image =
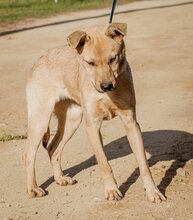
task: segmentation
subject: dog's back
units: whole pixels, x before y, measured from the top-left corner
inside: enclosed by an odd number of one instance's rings
[[[40,57],[33,67],[31,71],[28,76],[26,91],[27,95],[27,100],[30,99],[30,104],[34,96],[35,101],[35,97],[43,95],[48,97],[53,97],[57,99],[56,101],[59,101],[59,99],[67,99],[67,98],[75,100],[77,102],[79,102],[78,92],[79,88],[79,66],[76,55],[72,49],[68,46],[62,46],[64,47],[53,48],[55,49],[48,50],[46,54]]]

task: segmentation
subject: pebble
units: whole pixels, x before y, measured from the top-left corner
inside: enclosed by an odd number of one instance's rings
[[[8,207],[12,207],[12,205],[10,204],[5,205]]]
[[[5,201],[6,200],[2,199],[1,198],[0,203],[5,203]]]
[[[56,215],[58,217],[61,213],[59,210]]]
[[[8,126],[4,123],[0,123],[0,130],[5,131],[7,127]]]
[[[94,200],[95,203],[100,202],[101,202],[101,199],[97,197],[95,197]]]
[[[177,170],[177,174],[183,177],[187,177],[189,174],[187,171],[182,168],[178,168]]]

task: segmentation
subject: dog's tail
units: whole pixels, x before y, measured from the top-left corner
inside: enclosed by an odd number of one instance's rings
[[[42,143],[44,148],[46,149],[50,138],[50,128],[48,127],[47,131],[44,135],[42,139]]]

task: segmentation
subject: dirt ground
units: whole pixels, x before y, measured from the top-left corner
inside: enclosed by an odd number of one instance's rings
[[[137,2],[117,8],[118,14],[114,17],[114,21],[128,22],[128,36],[126,37],[127,55],[132,69],[136,92],[138,120],[141,126],[148,158],[152,173],[158,187],[167,196],[167,201],[159,204],[153,204],[147,201],[142,185],[135,159],[126,140],[124,130],[118,118],[103,124],[102,132],[105,145],[104,149],[112,167],[119,187],[125,197],[119,202],[109,202],[104,199],[104,191],[98,167],[87,139],[84,128],[84,123],[66,146],[63,153],[62,165],[65,173],[77,179],[78,183],[72,186],[62,187],[54,184],[51,167],[47,153],[41,146],[39,149],[36,163],[38,183],[48,191],[48,195],[42,198],[29,199],[26,193],[26,187],[25,174],[21,158],[26,140],[4,142],[0,142],[0,219],[14,219],[51,220],[55,219],[78,220],[135,220],[163,220],[189,220],[193,219],[193,12],[193,1],[177,0],[147,1]],[[25,84],[27,73],[37,58],[49,48],[64,44],[66,36],[75,30],[97,25],[101,26],[108,22],[108,17],[99,15],[107,13],[109,9],[103,9],[95,12],[91,11],[62,15],[51,18],[27,22],[26,25],[34,25],[86,17],[86,19],[72,21],[50,26],[34,29],[0,37],[0,133],[12,134],[17,135],[26,133],[26,117]],[[55,121],[52,120],[52,134],[55,130]],[[5,31],[5,27],[1,27],[0,31]],[[88,18],[95,15],[99,16],[95,18]],[[17,25],[23,28],[24,23]],[[12,25],[9,29],[13,29]]]

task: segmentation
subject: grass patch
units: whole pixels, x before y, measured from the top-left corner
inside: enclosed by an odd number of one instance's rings
[[[27,135],[12,135],[4,133],[2,134],[0,134],[0,141],[5,142],[5,141],[18,140],[27,139]]]
[[[107,1],[99,0],[58,0],[58,1],[57,5],[53,0],[0,0],[0,24],[12,23],[13,22],[23,19],[27,18],[42,17],[48,16],[60,13],[79,10],[84,9],[96,9],[105,7],[109,6],[110,8],[113,0],[105,0]],[[120,4],[132,2],[137,0],[119,0],[118,3]]]

